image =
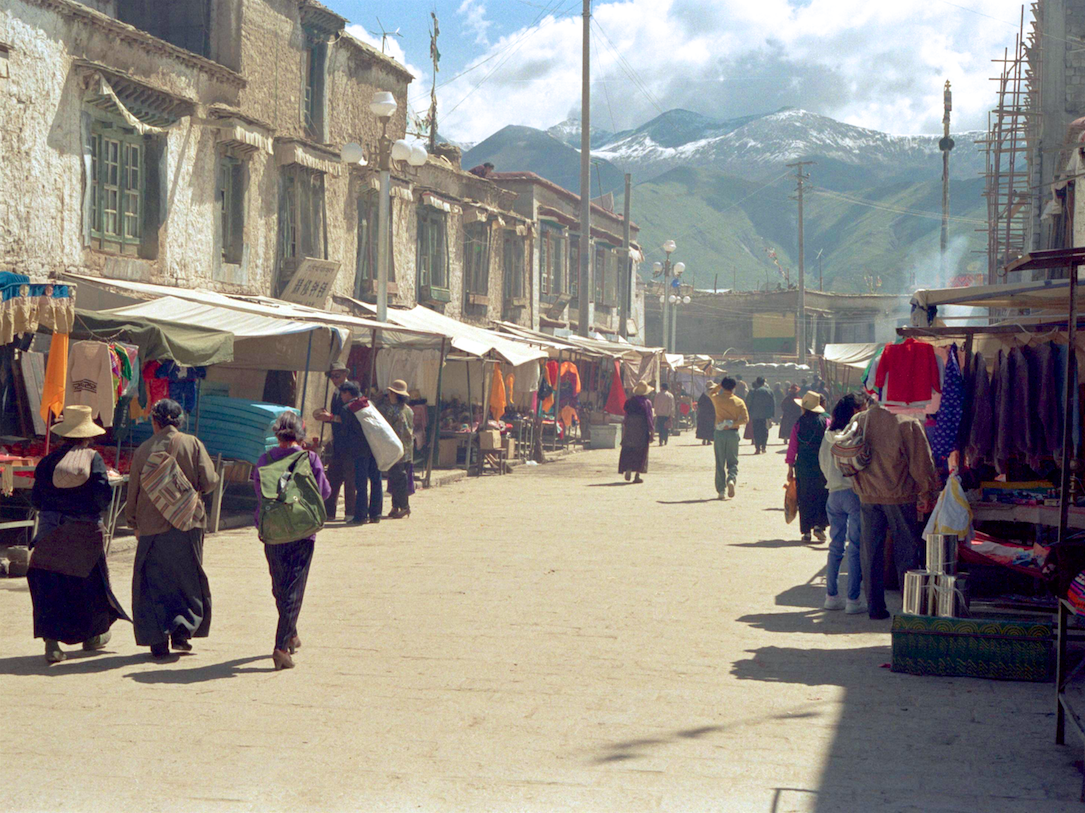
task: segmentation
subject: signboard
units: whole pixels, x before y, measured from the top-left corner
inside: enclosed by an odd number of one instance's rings
[[[790,353],[795,351],[796,334],[794,314],[765,313],[751,314],[752,318],[751,344],[754,351],[761,352]]]
[[[308,258],[298,260],[298,266],[281,297],[285,301],[322,310],[326,308],[328,298],[332,294],[334,282],[340,267],[340,262]]]

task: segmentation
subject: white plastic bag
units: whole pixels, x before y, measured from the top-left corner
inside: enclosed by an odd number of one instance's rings
[[[973,534],[972,521],[973,520],[971,507],[964,492],[959,476],[954,474],[949,477],[946,485],[936,504],[924,530],[924,536],[931,534],[956,534],[959,539],[970,540]]]
[[[385,418],[381,414],[374,404],[370,402],[366,406],[352,410],[362,427],[364,434],[376,461],[379,470],[383,472],[388,470],[403,457],[404,449],[401,441]]]

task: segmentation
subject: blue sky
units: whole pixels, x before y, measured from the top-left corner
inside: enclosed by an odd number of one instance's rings
[[[1022,0],[606,0],[593,0],[593,127],[611,130],[638,126],[668,109],[684,108],[718,119],[771,112],[785,106],[800,107],[856,125],[899,134],[939,132],[942,85],[949,78],[954,85],[954,130],[982,129],[995,100],[991,60],[1013,45]],[[409,100],[418,112],[428,106],[430,12],[435,6],[441,23],[440,126],[443,135],[464,142],[477,142],[510,123],[545,128],[579,113],[581,0],[322,0],[353,23],[352,33],[379,44],[378,17],[388,31],[398,29],[403,36],[390,43],[388,52],[418,72]]]

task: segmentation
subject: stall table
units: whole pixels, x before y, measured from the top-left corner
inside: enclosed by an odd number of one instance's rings
[[[999,503],[976,503],[972,505],[974,521],[999,521],[1058,526],[1060,506],[1036,505],[1015,505]],[[1085,508],[1070,507],[1068,511],[1068,527],[1085,530]]]

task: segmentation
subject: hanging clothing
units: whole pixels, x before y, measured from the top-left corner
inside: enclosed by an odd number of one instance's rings
[[[92,417],[98,417],[104,427],[111,428],[116,401],[113,377],[113,361],[108,345],[98,341],[80,341],[72,344],[69,351],[65,405],[81,404],[91,406]]]
[[[69,335],[53,332],[51,339],[43,386],[42,401],[40,407],[40,414],[47,425],[50,419],[50,413],[57,418],[61,417],[65,404],[65,395],[68,365],[68,357]]]
[[[605,411],[612,415],[620,415],[624,413],[624,408],[626,401],[626,395],[625,390],[622,384],[620,362],[614,359],[613,364],[614,369],[612,374],[609,392],[605,407]]]
[[[158,401],[169,397],[169,382],[157,376],[157,372],[162,365],[161,361],[153,360],[148,362],[143,366],[142,375],[147,394],[146,406],[150,407]]]
[[[965,449],[967,458],[973,465],[978,462],[989,460],[993,450],[994,434],[996,424],[991,382],[983,354],[978,352],[973,355],[972,364],[970,390],[971,409],[968,411],[971,416],[971,424]]]
[[[489,403],[489,410],[494,420],[500,420],[504,414],[508,404],[503,374],[500,363],[496,363],[493,367],[491,389]]]
[[[957,347],[954,343],[950,349],[945,368],[945,374],[941,394],[941,401],[934,426],[927,429],[933,455],[937,465],[944,466],[950,454],[955,450],[962,413],[964,398],[964,381],[958,361]]]
[[[886,345],[878,365],[874,383],[878,387],[885,387],[885,401],[904,404],[924,404],[930,401],[934,392],[940,391],[939,372],[933,345],[908,338],[903,343]]]
[[[1037,454],[1035,460],[1030,462],[1033,466],[1038,465],[1040,456],[1058,457],[1061,449],[1062,407],[1060,400],[1062,394],[1057,387],[1058,375],[1056,369],[1057,353],[1052,343],[1044,343],[1035,348],[1030,348],[1030,390],[1037,399],[1036,406],[1032,413],[1034,423],[1033,436],[1036,446]]]
[[[206,378],[206,367],[187,367],[179,365],[172,361],[166,361],[161,364],[156,373],[157,379],[168,379],[168,397],[181,405],[185,412],[195,412],[197,400],[197,381],[201,380]]]

